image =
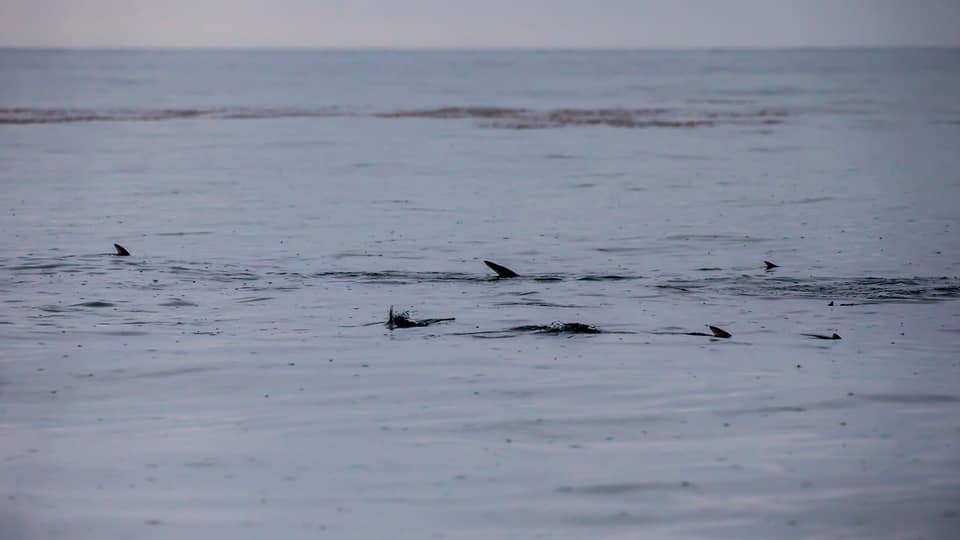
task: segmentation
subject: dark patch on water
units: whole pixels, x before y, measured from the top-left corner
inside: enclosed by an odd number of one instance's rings
[[[613,514],[584,515],[569,517],[567,520],[573,524],[588,527],[613,526],[631,526],[648,525],[656,523],[665,519],[661,516],[647,516],[632,514],[626,511],[621,511]]]
[[[147,372],[135,375],[131,378],[162,378],[193,374],[206,372],[215,371],[215,368],[195,366],[196,367],[187,367],[172,369]]]
[[[480,107],[443,107],[428,109],[415,109],[373,114],[374,116],[384,118],[421,118],[444,119],[485,118],[512,118],[524,113],[527,109],[515,108],[489,107],[478,106]]]
[[[664,237],[664,240],[672,241],[695,242],[701,242],[709,244],[734,244],[753,243],[768,242],[772,239],[745,235],[707,234],[685,234],[681,235],[672,235]]]
[[[587,275],[576,278],[579,281],[616,281],[629,280],[642,279],[642,276],[616,275]]]
[[[145,122],[174,120],[221,119],[315,118],[326,118],[344,116],[348,114],[335,108],[318,109],[296,108],[254,108],[232,107],[210,108],[154,109],[113,108],[109,109],[51,108],[23,107],[19,108],[0,108],[0,124],[36,124],[92,122]]]
[[[26,264],[8,267],[9,270],[17,271],[40,270],[47,270],[67,267],[70,266],[76,266],[71,264],[62,262],[56,262],[54,263],[48,263]]]
[[[598,247],[593,249],[600,252],[609,253],[630,253],[643,252],[648,251],[648,248],[642,247],[619,246],[615,247]]]
[[[722,415],[754,415],[752,414],[765,415],[787,413],[802,413],[810,410],[827,409],[837,409],[854,406],[856,404],[850,399],[835,399],[811,403],[792,405],[775,405],[722,411]]]
[[[522,325],[502,330],[467,332],[457,333],[454,335],[468,335],[480,338],[495,338],[493,339],[515,337],[528,334],[541,335],[561,335],[572,336],[584,334],[591,335],[605,333],[630,333],[628,332],[610,332],[604,331],[592,325],[576,322],[570,322],[566,323],[557,321],[547,325]]]
[[[657,288],[687,293],[694,291],[774,299],[791,298],[813,298],[827,300],[841,298],[866,303],[897,302],[935,302],[960,298],[960,279],[943,277],[887,278],[870,277],[858,278],[792,278],[765,274],[706,278],[698,280],[675,279],[656,285]]]
[[[218,461],[212,458],[207,458],[200,461],[189,461],[183,463],[184,467],[191,468],[197,468],[202,469],[215,467]]]
[[[104,331],[99,333],[104,335],[123,336],[140,336],[149,335],[149,332],[142,331],[128,330],[115,330],[111,331]]]
[[[801,147],[795,146],[765,146],[761,147],[754,147],[750,149],[751,152],[762,153],[779,153],[793,151],[802,149]]]
[[[524,325],[515,327],[508,330],[512,332],[559,335],[560,334],[598,334],[604,332],[593,325],[577,322],[554,322],[548,325]]]
[[[790,204],[810,204],[831,201],[836,199],[834,197],[826,196],[821,197],[803,198],[791,201],[790,200]]]
[[[266,301],[274,299],[273,297],[265,296],[261,296],[257,297],[250,297],[242,298],[235,301],[241,303],[253,303]]]
[[[633,428],[640,429],[655,424],[660,424],[670,419],[664,416],[649,414],[645,415],[632,415],[628,416],[606,415],[575,416],[571,417],[500,420],[463,424],[464,430],[469,432],[500,433],[506,432],[513,433],[536,433],[542,436],[547,435],[559,437],[568,437],[580,432],[582,427],[600,427]]]
[[[459,282],[472,283],[495,283],[503,281],[498,276],[487,274],[472,274],[457,272],[418,272],[396,271],[331,271],[311,274],[305,277],[320,279],[329,279],[359,283],[373,283],[378,284],[401,285],[419,283],[455,283]],[[547,274],[525,274],[509,280],[511,282],[531,281],[538,282],[556,282],[568,280],[593,281],[610,281],[634,279],[640,279],[640,276],[598,274],[594,275],[589,274],[580,276],[573,275]]]
[[[754,109],[742,104],[727,110],[708,110],[693,108],[573,108],[545,110],[518,108],[486,107],[441,107],[369,113],[363,110],[350,111],[339,107],[317,108],[254,108],[232,107],[164,109],[135,109],[131,108],[89,109],[40,108],[36,107],[0,108],[0,125],[99,122],[147,122],[177,120],[216,120],[239,119],[303,118],[324,119],[347,116],[371,117],[385,119],[469,119],[483,121],[480,125],[484,127],[511,129],[541,129],[574,126],[601,126],[623,128],[683,128],[710,127],[720,124],[742,124],[761,125],[781,123],[788,114],[785,110]]]
[[[862,394],[858,397],[864,400],[877,402],[901,404],[939,404],[960,402],[960,396],[949,395],[945,394]]]
[[[258,275],[245,270],[219,269],[215,270],[207,266],[203,268],[174,265],[169,267],[169,273],[182,278],[189,278],[224,282],[241,281],[251,281],[261,279]]]
[[[159,304],[160,306],[171,307],[195,307],[199,305],[179,298],[171,298],[166,302]]]
[[[668,490],[679,490],[696,489],[690,482],[683,481],[681,482],[642,482],[599,484],[576,486],[563,486],[556,489],[557,493],[565,493],[591,495],[622,495],[634,493],[639,493],[658,492]]]
[[[107,307],[113,307],[116,305],[110,302],[100,301],[90,301],[72,305],[75,307],[104,308]]]
[[[573,304],[560,304],[541,300],[531,299],[532,300],[498,302],[493,305],[500,306],[516,306],[537,307],[560,308],[587,308],[588,306]]]
[[[400,285],[414,283],[449,282],[481,282],[496,281],[496,277],[482,274],[471,274],[451,272],[415,272],[393,271],[329,271],[311,274],[307,277],[362,283],[395,284]]]
[[[345,251],[334,254],[333,257],[335,259],[340,259],[358,257],[381,257],[384,255],[381,253],[376,253],[353,251]]]

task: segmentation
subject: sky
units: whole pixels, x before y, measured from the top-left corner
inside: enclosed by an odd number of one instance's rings
[[[864,46],[960,46],[960,0],[349,0],[0,0],[0,46],[39,47],[192,47],[259,48],[729,48]]]

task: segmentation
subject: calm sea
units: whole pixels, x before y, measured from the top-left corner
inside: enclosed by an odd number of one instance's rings
[[[952,538],[960,522],[960,49],[823,50],[776,51],[336,52],[0,50],[0,498],[0,537],[20,538]],[[387,328],[390,307],[413,320],[456,318],[411,328]],[[520,277],[499,280],[483,260],[511,267]],[[131,257],[113,257],[113,243],[125,245]],[[733,336],[710,338],[710,324]]]

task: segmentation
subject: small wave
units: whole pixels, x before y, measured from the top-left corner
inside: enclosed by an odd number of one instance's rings
[[[673,279],[655,286],[658,288],[686,293],[697,291],[708,291],[734,295],[771,298],[813,298],[826,300],[845,299],[863,303],[900,302],[935,302],[960,298],[960,278],[938,277],[891,278],[870,277],[854,278],[830,278],[826,277],[798,278],[743,275],[732,277],[714,277],[697,280]]]
[[[580,281],[616,281],[631,280],[642,279],[642,276],[620,275],[608,274],[610,275],[587,275],[575,278]]]
[[[273,299],[273,297],[265,296],[258,297],[252,297],[242,298],[237,300],[238,303],[254,303],[267,301]]]
[[[580,309],[588,307],[588,306],[573,304],[562,304],[539,300],[528,300],[524,301],[509,301],[494,303],[498,306],[514,306],[537,307],[562,308],[575,308]]]
[[[821,197],[817,197],[803,198],[791,201],[789,202],[792,204],[810,204],[830,201],[834,200],[834,197],[826,196]]]
[[[53,262],[49,263],[25,264],[7,267],[8,270],[19,271],[42,270],[50,270],[72,266],[70,263],[60,262]]]
[[[416,272],[394,271],[372,271],[368,272],[358,271],[331,271],[312,274],[308,277],[323,279],[330,279],[355,282],[400,285],[414,283],[447,282],[481,282],[496,281],[496,276],[450,272]]]
[[[259,280],[260,276],[248,270],[234,270],[229,268],[217,269],[212,269],[207,265],[200,267],[191,267],[179,265],[173,265],[168,268],[168,272],[180,278],[207,279],[213,281],[225,282],[244,281],[252,281]]]
[[[556,489],[557,493],[565,493],[589,495],[622,495],[634,493],[641,493],[667,490],[688,489],[692,489],[695,487],[689,482],[683,481],[670,483],[664,482],[641,482],[621,483],[599,484],[575,486],[563,486]]]
[[[771,241],[770,239],[761,237],[755,237],[747,235],[711,234],[685,234],[681,235],[672,235],[664,237],[664,240],[673,241],[688,241],[732,244],[755,243]]]
[[[198,306],[198,304],[178,298],[172,298],[165,302],[158,305],[168,307],[194,307]]]
[[[149,332],[132,330],[113,330],[109,331],[98,332],[103,335],[108,335],[125,337],[136,336],[142,336],[149,335]]]
[[[564,322],[556,321],[547,325],[522,325],[502,330],[471,332],[458,333],[455,335],[468,335],[480,338],[504,338],[515,337],[526,334],[549,335],[559,335],[600,334],[606,332],[592,325],[578,322]]]
[[[871,394],[858,396],[863,400],[886,403],[901,404],[933,404],[954,403],[960,401],[960,397],[952,395],[940,394]]]

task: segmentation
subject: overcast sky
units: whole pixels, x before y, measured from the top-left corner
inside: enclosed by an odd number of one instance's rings
[[[508,47],[559,48],[640,48],[960,45],[960,0],[389,0],[0,0],[0,45],[59,47],[257,47],[308,48],[493,48]]]

